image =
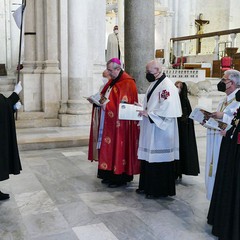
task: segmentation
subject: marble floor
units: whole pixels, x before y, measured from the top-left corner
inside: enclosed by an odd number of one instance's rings
[[[126,186],[114,189],[107,188],[96,177],[97,163],[87,161],[87,146],[75,147],[20,151],[23,169],[21,174],[0,183],[0,190],[10,193],[10,200],[0,201],[0,240],[118,240],[141,240],[171,240],[175,239],[192,240],[212,240],[217,239],[212,236],[210,226],[206,223],[206,219],[209,203],[205,196],[204,176],[205,136],[197,137],[201,169],[201,173],[198,177],[184,176],[181,182],[177,182],[177,194],[173,197],[151,200],[135,193],[138,183],[138,176],[135,177],[133,182]],[[200,133],[205,130],[201,129]]]

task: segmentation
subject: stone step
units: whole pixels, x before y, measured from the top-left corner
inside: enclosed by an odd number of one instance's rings
[[[12,84],[3,84],[5,85],[1,84],[0,87],[0,91],[1,93],[12,92],[14,89],[14,85]]]
[[[85,136],[80,136],[74,137],[70,136],[66,137],[58,137],[60,136],[53,138],[37,138],[33,139],[23,140],[18,141],[18,144],[19,150],[24,151],[35,150],[50,149],[61,148],[76,147],[87,146],[89,140],[87,135]]]
[[[44,119],[44,113],[42,112],[22,112],[22,108],[21,107],[18,113],[18,120],[27,120],[40,119]]]
[[[9,84],[15,85],[16,83],[16,77],[14,76],[0,76],[0,85]]]
[[[22,151],[27,150],[35,150],[48,149],[70,147],[74,147],[87,146],[89,139],[89,126],[84,126],[80,127],[53,127],[37,128],[33,128],[17,129],[17,136],[19,149]]]
[[[61,127],[31,128],[17,129],[18,146],[21,151],[30,150],[52,149],[57,148],[77,147],[84,146],[88,146],[89,136],[89,126],[85,126],[81,127]],[[195,122],[195,128],[196,138],[206,138],[206,128]]]
[[[0,76],[0,93],[4,95],[5,97],[9,97],[12,93],[14,89],[14,87],[16,83],[16,77],[14,76]]]
[[[16,128],[34,128],[53,127],[59,127],[60,125],[60,120],[58,119],[48,119],[44,118],[44,113],[42,112],[22,112],[22,108],[20,108],[19,112],[18,110],[17,117],[15,113],[16,123]]]
[[[0,90],[1,94],[3,94],[5,97],[9,97],[12,93],[14,91],[9,91],[1,92]]]
[[[30,150],[52,149],[57,148],[77,147],[84,146],[88,146],[89,138],[89,126],[86,126],[84,130],[81,126],[81,128],[69,128],[69,132],[67,127],[56,127],[48,128],[50,127],[44,128],[35,128],[17,129],[18,146],[21,151]],[[206,128],[195,122],[195,130],[196,138],[206,138]]]
[[[16,128],[22,129],[25,128],[34,128],[51,127],[56,127],[60,126],[60,120],[58,119],[18,119],[20,120],[16,120]]]

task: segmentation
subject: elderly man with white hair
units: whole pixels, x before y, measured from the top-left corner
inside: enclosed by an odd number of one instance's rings
[[[175,184],[174,161],[175,160],[179,159],[179,143],[177,117],[182,115],[181,105],[178,91],[173,83],[162,71],[162,64],[154,60],[146,64],[146,79],[151,83],[146,93],[143,104],[143,111],[140,111],[140,115],[143,115],[143,119],[140,124],[140,132],[138,153],[138,157],[141,161],[141,170],[139,184],[139,188],[135,191],[140,194],[145,194],[148,199],[171,196],[176,195]]]
[[[236,70],[231,69],[226,71],[225,70],[223,77],[216,87],[218,87],[218,91],[225,92],[226,96],[219,103],[216,112],[212,113],[212,117],[220,120],[226,123],[231,124],[231,120],[232,120],[236,111],[240,105],[240,103],[236,101],[235,96],[236,92],[239,90],[240,82],[240,72]],[[215,180],[215,177],[218,163],[219,153],[222,137],[219,130],[209,129],[207,131],[207,149],[205,169],[205,181],[207,196],[207,200],[211,200],[212,193]]]

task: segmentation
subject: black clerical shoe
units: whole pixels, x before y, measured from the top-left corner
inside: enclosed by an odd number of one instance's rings
[[[147,194],[146,197],[148,199],[157,199],[159,197],[149,194]]]
[[[109,183],[108,187],[111,188],[115,188],[126,185],[128,183],[124,182],[120,182],[122,183]]]
[[[2,193],[0,190],[0,201],[3,200],[9,199],[10,197],[10,195],[8,194]]]
[[[142,189],[138,189],[140,188],[136,189],[136,193],[139,194],[144,194],[146,192]]]
[[[106,179],[104,179],[100,182],[103,184],[109,184],[110,182],[110,180]]]
[[[149,194],[147,194],[146,197],[148,199],[152,199],[165,198],[167,197],[167,195],[163,195],[157,196]]]

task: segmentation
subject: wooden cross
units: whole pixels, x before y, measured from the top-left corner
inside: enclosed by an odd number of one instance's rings
[[[197,30],[197,34],[202,34],[204,33],[203,30],[204,25],[206,25],[210,23],[210,21],[208,20],[203,20],[203,15],[201,12],[199,15],[199,19],[197,19],[195,20],[195,24],[196,24],[198,29]],[[197,40],[197,45],[196,52],[197,54],[201,52],[201,38],[200,38],[198,39]]]

